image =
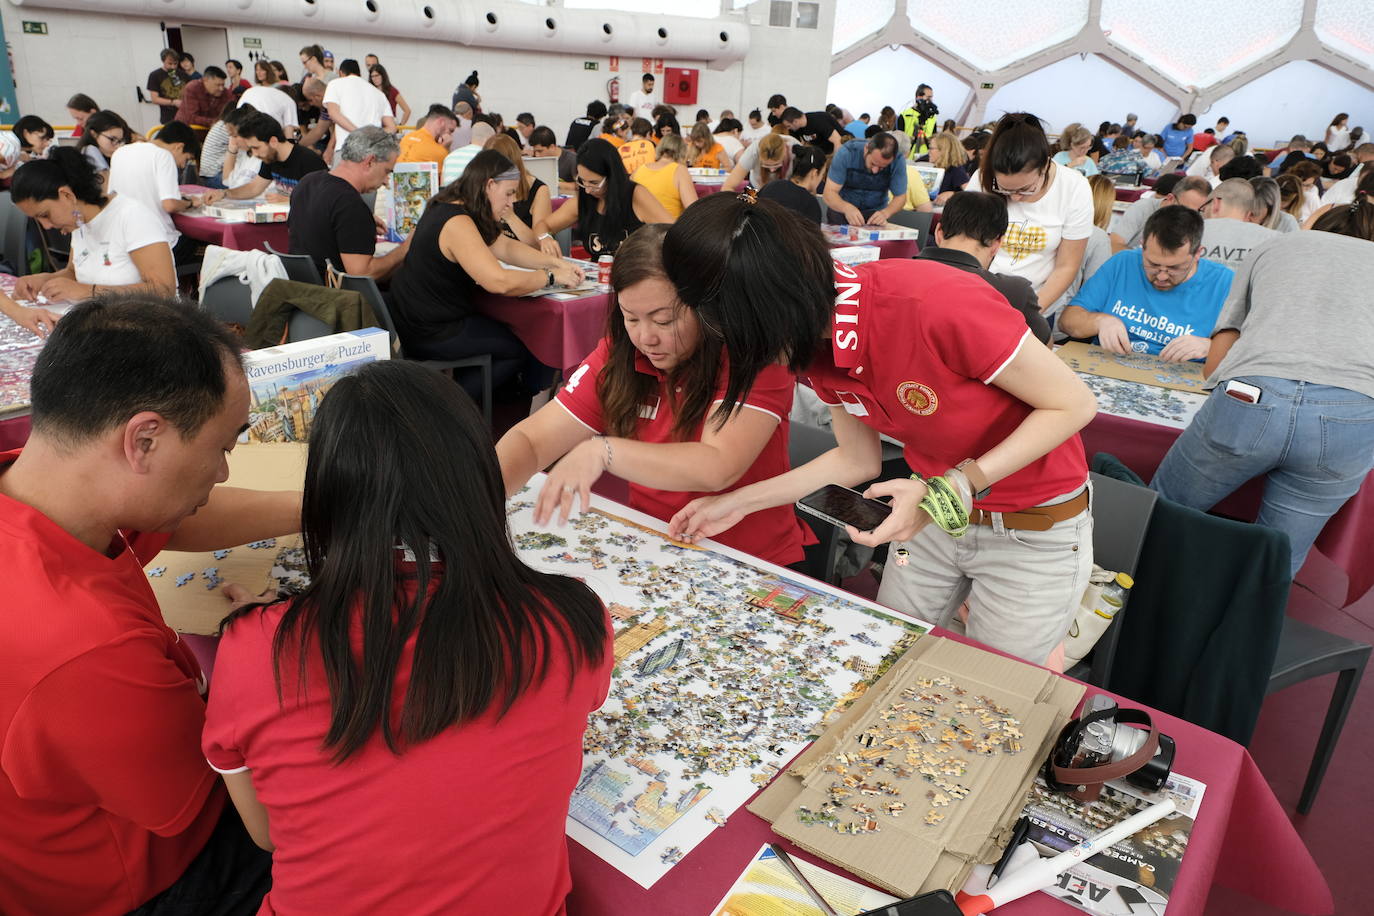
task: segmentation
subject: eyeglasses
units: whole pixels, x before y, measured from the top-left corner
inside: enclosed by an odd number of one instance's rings
[[[1216,198],[1211,198],[1209,197],[1202,205],[1197,208],[1197,212],[1205,216],[1209,208]]]
[[[1164,275],[1173,278],[1179,278],[1185,276],[1194,266],[1194,258],[1180,265],[1158,265],[1142,258],[1142,268],[1148,276]]]
[[[576,184],[581,188],[590,192],[600,191],[605,186],[607,179],[605,178],[595,182],[588,182],[579,176],[576,179]]]
[[[125,144],[125,139],[123,134],[116,135],[104,134],[99,134],[97,137],[106,141],[111,145],[117,147]]]
[[[1049,164],[1048,162],[1036,182],[1029,186],[1017,189],[1007,189],[1000,186],[994,173],[992,180],[992,190],[996,193],[1008,197],[1027,197],[1036,195],[1043,187],[1048,176]]]

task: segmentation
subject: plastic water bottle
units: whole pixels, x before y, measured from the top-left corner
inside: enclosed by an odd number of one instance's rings
[[[1126,602],[1128,592],[1134,585],[1132,577],[1125,573],[1117,573],[1113,581],[1103,586],[1095,601],[1081,603],[1063,644],[1066,664],[1070,666],[1078,662],[1091,651]]]

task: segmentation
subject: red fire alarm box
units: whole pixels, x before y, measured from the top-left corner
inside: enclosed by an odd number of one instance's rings
[[[664,93],[664,101],[668,104],[697,104],[699,70],[695,69],[683,68],[665,68],[663,77]]]

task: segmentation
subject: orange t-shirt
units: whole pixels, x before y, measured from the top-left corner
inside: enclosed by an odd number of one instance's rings
[[[640,167],[654,161],[656,156],[656,147],[650,140],[642,138],[635,138],[625,142],[618,148],[627,173],[632,174]]]

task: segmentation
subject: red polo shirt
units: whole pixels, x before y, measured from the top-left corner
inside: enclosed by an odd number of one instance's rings
[[[121,532],[105,555],[89,548],[32,507],[0,495],[0,567],[5,573],[4,597],[0,601],[0,903],[0,912],[10,916],[59,913],[122,914],[140,905],[173,883],[201,850],[219,818],[225,798],[219,779],[200,756],[199,739],[205,716],[205,681],[193,653],[164,622],[142,567],[166,544],[170,535]],[[19,456],[16,451],[0,452],[0,474]]]
[[[904,456],[912,469],[926,475],[938,475],[967,457],[977,458],[1010,435],[1033,409],[1029,405],[992,384],[1023,346],[1038,346],[1019,312],[1006,308],[1006,300],[980,277],[934,261],[892,259],[854,266],[835,264],[837,295],[830,352],[823,354],[806,370],[814,390],[826,404],[843,408],[869,426],[905,444]],[[1076,434],[1044,456],[997,483],[978,507],[997,512],[1017,511],[1049,501],[1084,484],[1088,474],[1081,442]]]
[[[762,411],[778,419],[778,425],[750,468],[725,493],[788,471],[788,417],[792,407],[795,379],[783,366],[771,366],[761,372],[744,401],[744,408]],[[751,514],[734,527],[714,538],[726,545],[782,566],[804,559],[803,544],[814,542],[814,536],[802,525],[791,506],[779,506]],[[605,424],[597,384],[609,354],[609,340],[604,338],[555,398],[577,420],[597,434],[605,433]],[[642,354],[636,353],[636,370],[652,376],[659,382],[656,391],[641,408],[634,438],[641,442],[662,443],[681,441],[672,436],[675,418],[667,380]],[[666,521],[690,501],[706,493],[661,490],[630,483],[630,506]],[[722,366],[713,404],[704,421],[695,427],[687,441],[697,441],[715,406],[725,395],[726,373]]]

